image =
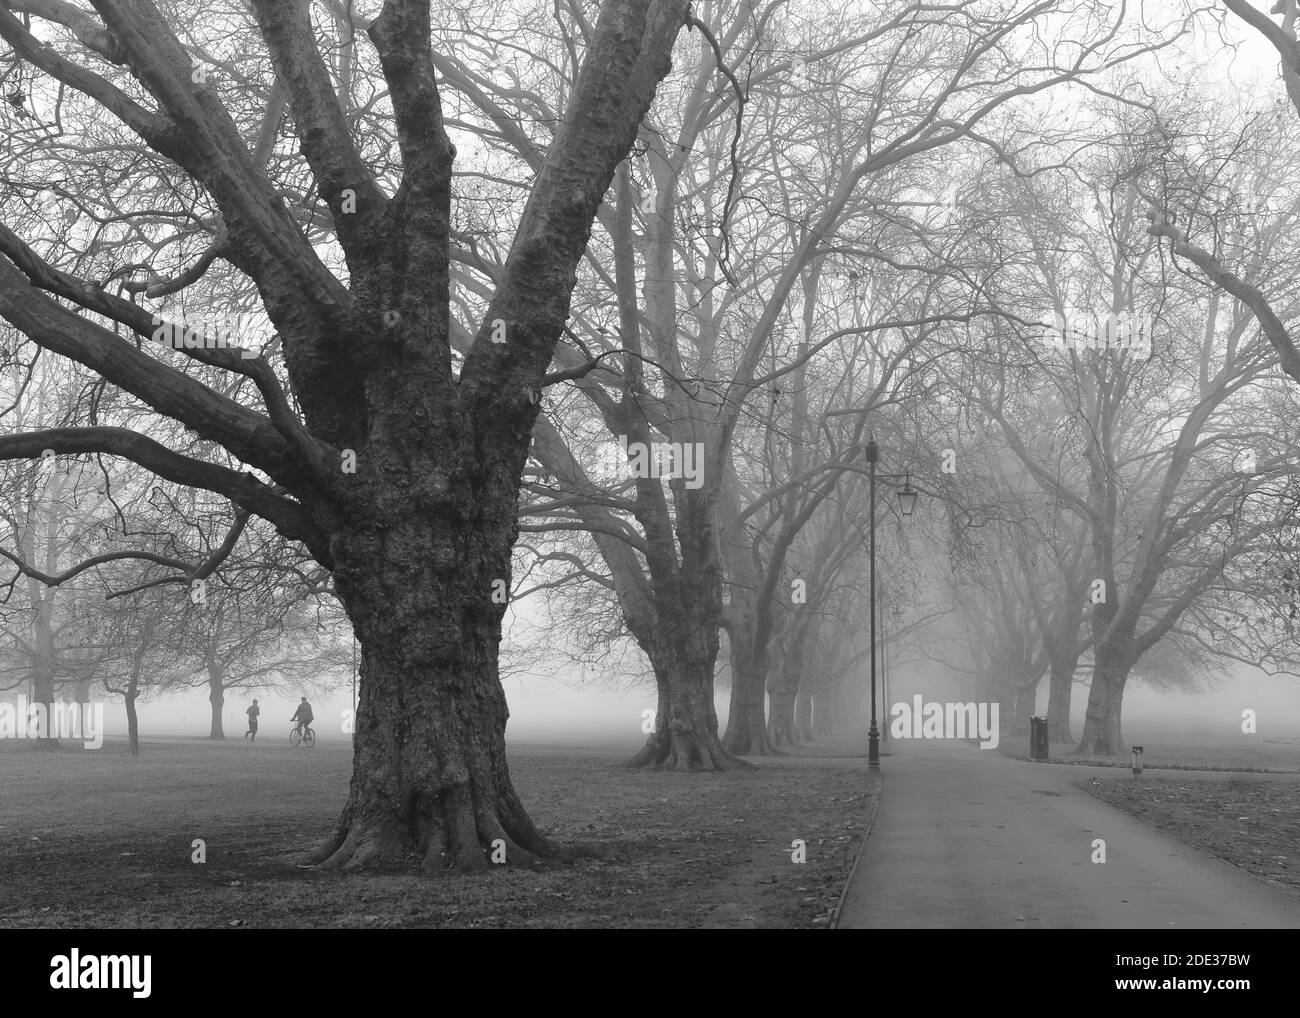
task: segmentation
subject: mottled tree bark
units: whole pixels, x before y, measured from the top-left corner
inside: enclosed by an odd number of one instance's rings
[[[768,735],[766,715],[766,671],[767,654],[756,655],[754,651],[755,628],[752,614],[742,609],[728,628],[732,652],[733,685],[723,746],[731,755],[781,755],[772,745]]]
[[[1057,658],[1052,661],[1049,679],[1048,726],[1050,739],[1057,743],[1073,743],[1070,721],[1074,672],[1077,658]]]
[[[1109,649],[1104,644],[1098,648],[1082,734],[1075,752],[1081,755],[1115,755],[1125,753],[1121,730],[1121,716],[1123,695],[1131,663]]]
[[[321,50],[309,4],[251,0],[249,5],[288,105],[303,177],[347,262],[346,282],[325,263],[292,209],[213,88],[194,79],[192,59],[159,7],[141,0],[98,0],[79,39],[100,54],[83,64],[67,61],[0,5],[0,36],[41,71],[86,94],[189,179],[220,226],[213,253],[255,287],[278,338],[274,365],[253,350],[185,350],[197,371],[182,370],[144,348],[156,329],[149,309],[55,270],[15,234],[0,230],[0,315],[46,350],[78,362],[224,451],[209,460],[178,452],[125,427],[58,428],[0,438],[0,459],[96,453],[124,456],[174,483],[218,493],[302,544],[332,577],[360,641],[363,679],[351,788],[336,830],[317,857],[327,866],[417,865],[430,872],[482,868],[499,838],[512,865],[559,853],[536,832],[511,787],[504,750],[505,702],[496,664],[503,607],[490,600],[494,583],[509,580],[518,496],[538,406],[598,209],[649,108],[687,14],[687,0],[603,0],[561,121],[529,167],[532,183],[504,265],[460,365],[453,363],[450,300],[452,146],[442,116],[440,73],[427,0],[387,0],[368,27],[392,121],[382,180],[359,146]],[[669,722],[684,733],[675,753],[684,757],[707,736],[717,618],[705,610],[701,628],[714,627],[713,655],[682,626],[664,635],[690,643],[679,651],[691,698],[673,691]],[[128,75],[134,102],[97,72],[106,55]],[[213,737],[220,737],[219,694],[213,687]],[[691,524],[706,542],[712,530]]]
[[[784,682],[769,686],[769,695],[771,703],[768,729],[771,742],[776,747],[795,746],[797,742],[795,727],[795,711],[796,691],[787,688]]]
[[[371,862],[416,865],[428,871],[486,869],[494,841],[501,839],[509,864],[531,863],[538,857],[562,854],[534,828],[511,784],[503,742],[508,713],[496,658],[504,606],[492,601],[493,579],[509,576],[508,547],[496,531],[509,526],[514,494],[508,491],[504,507],[498,490],[496,504],[481,503],[481,512],[497,517],[494,527],[443,512],[404,512],[337,539],[339,591],[354,623],[361,650],[361,696],[354,739],[354,777],[338,831],[318,856],[327,865],[361,866]]]
[[[751,721],[753,700],[758,697],[761,711],[763,693],[761,687],[755,689],[756,676],[754,667],[752,615],[743,606],[734,612],[726,627],[728,636],[732,674],[732,687],[728,710],[728,718],[723,743],[727,752],[734,755],[748,754],[756,747]]]
[[[628,762],[628,766],[694,770],[708,769],[724,771],[747,766],[723,748],[714,698],[714,670],[718,651],[719,631],[716,622],[710,624],[707,612],[701,617],[661,610],[660,621],[641,642],[655,670],[658,696],[655,727],[640,751]],[[672,619],[675,613],[674,625],[664,626],[664,618]]]

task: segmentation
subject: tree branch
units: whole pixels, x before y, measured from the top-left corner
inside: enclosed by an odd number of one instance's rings
[[[270,53],[281,87],[287,90],[303,152],[333,217],[337,236],[351,262],[357,260],[356,270],[362,270],[382,246],[389,200],[380,188],[370,167],[361,159],[328,72],[318,50],[308,4],[278,0],[253,0],[251,5]],[[355,211],[344,212],[344,190],[355,191]]]
[[[126,458],[173,482],[222,494],[249,512],[254,512],[271,522],[282,536],[303,542],[318,562],[329,569],[332,560],[326,535],[301,505],[281,494],[251,474],[190,458],[174,452],[139,432],[117,427],[74,427],[22,433],[0,437],[0,460],[38,459],[46,448],[58,454],[100,453]]]
[[[545,157],[526,206],[498,288],[462,369],[459,387],[469,403],[485,414],[500,400],[503,391],[519,400],[542,379],[569,312],[576,268],[590,236],[592,222],[619,164],[629,149],[660,81],[670,68],[671,44],[685,21],[686,0],[650,0],[649,4],[619,0],[605,4],[567,112]],[[507,343],[492,343],[495,320],[507,323]]]
[[[1267,339],[1279,355],[1283,371],[1300,383],[1300,355],[1287,329],[1275,313],[1262,292],[1226,268],[1207,251],[1189,242],[1185,233],[1166,219],[1163,213],[1154,210],[1147,213],[1147,218],[1152,223],[1147,232],[1153,236],[1171,238],[1174,253],[1187,259],[1200,268],[1211,281],[1246,305],[1257,319]]]
[[[189,351],[200,359],[260,379],[259,386],[282,427],[299,436],[292,442],[269,420],[137,349],[129,342],[59,304],[32,286],[27,276],[31,274],[58,292],[93,310],[119,320],[138,332],[151,329],[152,316],[134,305],[52,270],[24,248],[9,231],[0,227],[0,252],[23,260],[27,273],[0,257],[0,315],[42,347],[84,365],[161,413],[177,420],[285,485],[325,489],[330,475],[325,467],[328,447],[307,435],[295,421],[266,363],[258,367],[228,350]],[[309,472],[303,469],[308,462],[315,468]]]

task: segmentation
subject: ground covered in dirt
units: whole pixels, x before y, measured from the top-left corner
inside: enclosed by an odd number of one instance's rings
[[[755,770],[717,775],[624,770],[617,756],[531,748],[510,753],[511,770],[522,799],[541,828],[561,843],[589,843],[603,850],[602,856],[539,872],[499,867],[481,875],[432,878],[390,874],[349,875],[298,868],[302,852],[328,835],[346,798],[352,760],[350,745],[342,742],[295,750],[275,741],[256,745],[230,740],[146,742],[137,759],[113,742],[96,751],[34,752],[29,744],[8,744],[0,758],[0,927],[289,927],[666,928],[715,927],[819,928],[828,924],[859,842],[872,788],[862,760],[766,760]],[[803,841],[806,863],[791,861],[796,840]],[[196,840],[202,840],[207,862],[194,862]]]
[[[1267,780],[1231,780],[1223,781],[1166,779],[1147,781],[1129,779],[1108,780],[1094,779],[1075,783],[1104,802],[1205,853],[1232,864],[1276,886],[1300,893],[1300,786],[1293,781]]]

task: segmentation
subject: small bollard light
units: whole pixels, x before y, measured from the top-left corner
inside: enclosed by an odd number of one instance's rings
[[[1135,777],[1140,777],[1142,774],[1142,755],[1144,751],[1144,747],[1136,745],[1132,747],[1132,772]]]

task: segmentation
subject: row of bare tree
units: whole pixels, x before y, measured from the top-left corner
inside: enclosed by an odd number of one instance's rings
[[[1238,9],[1171,8],[1157,25],[1095,0],[905,5],[670,0],[432,5],[425,0],[193,3],[188,0],[0,0],[5,136],[0,163],[0,319],[4,319],[7,618],[19,660],[112,662],[114,689],[150,640],[197,659],[227,640],[247,654],[225,674],[304,661],[322,597],[335,597],[358,640],[362,682],[351,793],[321,861],[479,868],[498,837],[513,864],[564,853],[536,829],[509,780],[499,648],[509,598],[578,658],[629,640],[643,653],[658,691],[657,719],[638,764],[723,769],[829,727],[862,673],[867,437],[878,439],[885,494],[910,472],[924,506],[905,529],[878,490],[881,590],[901,654],[969,660],[1002,697],[1050,674],[1053,697],[1067,696],[1080,658],[1093,667],[1084,745],[1116,748],[1126,677],[1156,646],[1286,664],[1277,625],[1206,639],[1211,620],[1257,620],[1281,602],[1255,566],[1276,558],[1286,503],[1292,360],[1295,153],[1289,117],[1268,100],[1234,110],[1207,87],[1203,44],[1225,20],[1268,36],[1294,77],[1294,0],[1278,22]],[[1072,313],[1152,317],[1151,353],[1048,350],[1041,322]],[[32,638],[58,603],[89,645],[80,656]],[[732,690],[725,730],[713,702],[723,643]],[[215,319],[249,323],[233,346],[199,325]],[[1228,457],[1252,449],[1248,472]]]

